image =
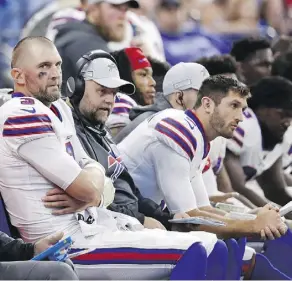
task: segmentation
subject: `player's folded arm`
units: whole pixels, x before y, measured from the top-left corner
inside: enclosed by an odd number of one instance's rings
[[[19,156],[23,158],[27,162],[48,180],[64,190],[71,196],[83,202],[91,202],[99,196],[98,190],[94,188],[93,179],[88,178],[88,172],[81,169],[77,163],[62,147],[56,135],[52,134],[52,135],[30,141],[23,144],[19,147],[18,152]]]

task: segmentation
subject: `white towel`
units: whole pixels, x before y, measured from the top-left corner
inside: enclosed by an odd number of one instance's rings
[[[140,230],[144,228],[142,224],[135,218],[122,214],[110,211],[104,208],[90,207],[83,211],[77,212],[76,211],[75,216],[79,223],[82,232],[85,237],[89,237],[95,235],[99,233],[110,232],[118,230],[131,231],[136,231]]]
[[[109,211],[103,208],[94,207],[90,207],[86,209],[86,210],[78,212],[75,213],[75,216],[78,221],[81,228],[82,234],[86,237],[92,236],[99,233],[107,231],[113,231],[118,229],[117,226],[116,222],[114,218]]]
[[[102,197],[103,197],[102,203],[101,206],[106,208],[107,207],[114,201],[115,191],[115,189],[113,183],[111,179],[107,177],[105,177],[104,189]]]

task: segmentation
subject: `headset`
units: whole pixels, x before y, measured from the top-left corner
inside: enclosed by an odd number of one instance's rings
[[[85,88],[85,81],[83,77],[81,72],[85,65],[96,59],[103,58],[109,59],[110,60],[116,65],[118,64],[117,63],[114,57],[108,53],[104,51],[100,50],[93,50],[95,51],[91,51],[84,55],[77,61],[76,65],[77,75],[76,73],[76,78],[72,77],[72,76],[68,78],[66,85],[66,93],[69,98],[76,102],[81,100],[83,96]]]

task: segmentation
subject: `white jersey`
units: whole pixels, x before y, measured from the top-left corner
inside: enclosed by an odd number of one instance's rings
[[[218,137],[211,141],[210,144],[210,148],[209,159],[210,167],[206,166],[203,171],[203,178],[207,191],[208,195],[211,196],[219,193],[216,179],[216,175],[221,171],[226,151],[226,139],[222,137]]]
[[[222,137],[218,137],[211,141],[211,145],[209,157],[210,157],[211,164],[214,174],[218,174],[221,171],[223,164],[226,152],[226,149],[227,139],[226,139]]]
[[[85,19],[86,15],[84,11],[80,9],[72,7],[70,7],[63,9],[57,11],[59,12],[54,13],[48,26],[47,29],[46,37],[51,40],[54,41],[57,33],[58,31],[57,27],[58,27],[71,21],[81,21]]]
[[[239,123],[239,124],[235,131],[234,130],[233,138],[227,140],[227,148],[236,155],[239,156],[241,165],[245,173],[247,181],[259,175],[266,170],[269,169],[282,154],[282,145],[280,144],[276,145],[272,151],[264,151],[262,145],[262,135],[260,126],[257,118],[254,112],[248,107],[244,112],[243,121]]]
[[[32,241],[46,235],[52,231],[63,230],[67,233],[71,233],[78,228],[78,224],[74,218],[74,215],[56,216],[51,216],[51,210],[45,208],[41,198],[45,195],[48,190],[55,187],[54,184],[41,175],[39,171],[23,160],[19,154],[20,147],[27,143],[35,140],[48,138],[55,134],[64,150],[73,157],[78,158],[80,154],[74,150],[75,142],[79,142],[76,136],[75,130],[70,108],[61,100],[53,103],[51,109],[45,106],[39,101],[33,98],[23,97],[16,97],[6,102],[0,109],[0,129],[1,133],[0,144],[0,153],[1,157],[0,168],[0,190],[11,219],[11,223],[18,228],[22,237],[27,241]],[[59,186],[65,189],[74,179],[78,171],[77,167],[77,171],[67,172]],[[82,159],[74,159],[78,161]]]
[[[191,110],[184,112],[180,110],[172,109],[167,109],[151,117],[143,122],[121,142],[118,146],[127,167],[137,186],[145,197],[149,198],[159,203],[164,200],[167,206],[172,213],[181,212],[185,212],[198,207],[209,205],[209,201],[203,181],[202,176],[202,171],[206,165],[207,158],[209,151],[209,146],[201,123]]]
[[[115,101],[113,109],[111,114],[106,122],[106,126],[109,128],[123,127],[130,123],[129,114],[130,110],[134,107],[138,105],[137,104],[132,98],[125,94],[119,93],[115,96]]]
[[[283,167],[286,173],[291,173],[292,169],[291,165],[292,163],[292,125],[290,125],[286,132],[285,131],[283,142]]]
[[[42,200],[46,193],[56,184],[65,190],[81,168],[76,163],[77,169],[74,173],[66,167],[62,175],[63,185],[46,179],[41,173],[43,163],[27,163],[20,155],[23,147],[41,140],[47,140],[54,136],[58,138],[58,147],[54,147],[46,154],[48,158],[51,151],[58,150],[60,157],[64,154],[73,163],[83,160],[82,156],[84,151],[76,136],[70,110],[66,104],[61,100],[54,102],[51,109],[45,106],[38,100],[28,97],[16,97],[4,104],[0,109],[0,130],[1,134],[0,143],[0,190],[13,225],[17,227],[25,241],[34,242],[47,235],[60,231],[64,231],[65,237],[70,235],[75,242],[73,246],[77,251],[89,249],[87,253],[74,260],[75,266],[80,270],[84,270],[83,264],[90,265],[83,272],[84,279],[94,279],[97,275],[101,278],[116,279],[122,276],[126,278],[155,279],[169,279],[170,272],[184,252],[194,243],[201,242],[209,255],[212,251],[217,239],[216,235],[203,232],[181,233],[150,229],[144,229],[137,219],[125,215],[112,212],[103,208],[89,208],[95,210],[95,222],[100,231],[95,234],[85,233],[86,227],[82,228],[74,214],[53,216],[50,209],[44,207]],[[40,150],[36,148],[30,152],[35,155]],[[57,172],[52,165],[51,173]],[[154,258],[150,257],[153,252]],[[71,156],[76,160],[72,161]]]

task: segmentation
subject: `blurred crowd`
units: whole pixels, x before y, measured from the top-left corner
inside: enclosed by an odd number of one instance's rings
[[[250,35],[259,35],[271,40],[276,40],[281,35],[287,35],[291,32],[292,0],[140,0],[140,9],[131,9],[125,13],[117,14],[113,11],[105,9],[99,15],[88,0],[73,1],[59,0],[42,0],[38,1],[26,0],[0,0],[0,87],[6,87],[11,86],[11,80],[8,73],[10,68],[11,51],[18,40],[27,35],[46,35],[51,39],[62,37],[75,27],[60,28],[65,22],[82,21],[86,17],[88,21],[96,25],[99,30],[104,30],[108,34],[100,34],[105,44],[94,49],[103,49],[113,51],[132,46],[140,47],[146,55],[167,62],[172,65],[181,62],[195,61],[203,57],[208,57],[214,55],[229,53],[234,41]]]

